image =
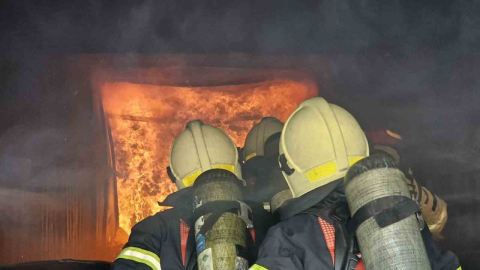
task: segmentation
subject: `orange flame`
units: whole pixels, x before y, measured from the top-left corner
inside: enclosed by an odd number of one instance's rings
[[[114,143],[115,159],[117,174],[117,184],[120,228],[129,234],[132,226],[143,219],[161,210],[156,201],[164,201],[168,194],[176,191],[176,187],[169,179],[165,170],[169,162],[169,151],[175,137],[181,133],[188,121],[198,119],[225,130],[237,145],[243,145],[247,133],[262,117],[273,116],[285,121],[301,101],[317,94],[316,85],[309,83],[305,83],[289,80],[275,80],[261,83],[210,87],[181,87],[159,86],[125,83],[105,83],[101,90],[104,109],[109,122]]]

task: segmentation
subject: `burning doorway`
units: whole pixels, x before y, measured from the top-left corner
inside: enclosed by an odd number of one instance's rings
[[[144,74],[143,79],[129,80],[122,79],[106,80],[98,85],[106,125],[111,147],[111,165],[116,177],[112,186],[116,204],[115,208],[118,213],[118,227],[114,242],[121,243],[125,242],[132,226],[141,220],[161,210],[157,203],[176,190],[175,185],[170,182],[165,169],[168,165],[170,147],[174,139],[184,128],[188,121],[199,119],[225,130],[238,146],[242,147],[247,133],[262,117],[275,116],[284,122],[301,101],[317,95],[317,86],[307,73],[281,70],[261,70],[206,68],[170,69],[164,70],[141,70],[136,74]],[[158,79],[173,73],[183,78],[183,83],[172,84],[158,83]]]
[[[52,57],[45,64],[43,75],[38,82],[39,89],[47,96],[64,97],[61,103],[54,99],[51,103],[59,106],[52,109],[60,120],[43,119],[41,123],[58,127],[48,141],[34,133],[18,132],[38,139],[38,155],[22,156],[36,161],[14,157],[15,167],[24,166],[24,174],[16,176],[18,190],[3,189],[6,204],[3,208],[6,218],[2,220],[0,236],[2,247],[1,264],[68,258],[88,260],[113,260],[125,242],[131,227],[141,219],[159,210],[156,203],[176,189],[166,176],[165,170],[171,143],[189,120],[200,119],[226,130],[239,147],[243,146],[244,138],[250,128],[264,116],[275,116],[284,121],[290,113],[304,99],[319,94],[334,100],[330,87],[330,62],[319,56],[295,57],[280,56],[220,55],[91,55],[83,54]],[[23,153],[24,145],[15,131],[10,137],[21,142],[14,153]],[[46,159],[44,152],[53,153],[51,159]]]

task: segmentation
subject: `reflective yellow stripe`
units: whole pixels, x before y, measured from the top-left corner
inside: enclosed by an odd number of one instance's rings
[[[462,270],[462,269],[461,265],[460,267],[455,270]]]
[[[213,164],[212,169],[222,169],[232,172],[230,173],[234,173],[234,165],[222,164],[218,164],[220,165],[214,165]]]
[[[402,139],[401,135],[395,133],[389,130],[387,130],[386,133],[390,136],[397,139],[402,140]]]
[[[117,257],[116,259],[125,259],[130,260],[148,265],[152,270],[161,270],[160,261],[159,257],[154,253],[149,251],[134,247],[128,247],[124,249],[123,249]]]
[[[124,255],[120,255],[116,258],[119,259],[125,259],[134,261],[140,263],[142,263],[148,266],[153,270],[161,270],[161,268],[157,268],[154,264],[147,260],[145,260],[132,256]]]
[[[145,255],[150,256],[156,260],[154,261],[160,262],[160,258],[154,253],[150,251],[135,247],[127,247],[122,250],[120,254],[125,251],[135,251],[141,253]]]
[[[192,186],[200,174],[204,171],[198,170],[186,176],[182,181],[186,188]],[[212,169],[223,169],[231,172],[234,173],[234,165],[224,164],[218,164],[212,166]]]
[[[335,162],[333,161],[324,164],[316,167],[306,172],[306,176],[309,181],[312,182],[319,180],[322,178],[335,173],[337,172],[337,167]]]
[[[185,187],[189,187],[193,185],[196,179],[202,172],[201,170],[198,170],[186,176],[182,181],[185,186]]]
[[[268,270],[268,269],[262,266],[255,264],[251,266],[252,267],[248,269],[250,270]]]
[[[245,158],[245,161],[247,161],[252,158],[258,155],[255,153],[253,153],[249,155]]]
[[[351,166],[360,160],[366,157],[360,156],[357,157],[349,157],[349,166]]]

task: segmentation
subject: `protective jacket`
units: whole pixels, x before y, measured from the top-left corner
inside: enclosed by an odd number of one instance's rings
[[[132,232],[127,243],[115,260],[112,265],[112,270],[197,270],[197,258],[195,250],[195,244],[192,215],[193,216],[192,188],[185,188],[169,195],[164,202],[161,203],[162,206],[172,206],[173,209],[165,210],[145,219],[137,224],[132,228]],[[263,240],[266,233],[271,225],[271,218],[269,212],[265,211],[262,205],[250,202],[246,202],[252,210],[253,216],[253,223],[255,230],[250,232],[255,242],[252,247],[250,247],[252,259],[256,259],[258,248]]]
[[[175,208],[163,211],[145,219],[134,226],[128,241],[112,265],[112,269],[117,270],[128,270],[132,269],[145,270],[171,270],[196,269],[196,257],[192,256],[195,248],[194,243],[193,236],[190,232],[189,220],[193,210],[193,205],[189,203],[190,199],[189,189],[183,189],[168,196],[162,204],[172,206]],[[186,267],[190,264],[190,268]]]
[[[350,215],[347,206],[344,193],[342,180],[330,183],[323,187],[314,190],[298,198],[292,199],[279,209],[282,221],[270,229],[260,249],[257,263],[250,268],[256,270],[289,270],[296,269],[300,270],[327,269],[343,270],[340,266],[342,261],[356,258],[351,254],[358,254],[357,248],[349,249],[342,237],[342,233]],[[461,269],[460,265],[456,256],[450,252],[443,253],[433,244],[430,232],[426,226],[422,234],[432,270],[452,270]],[[360,270],[364,268],[360,258],[354,269]]]

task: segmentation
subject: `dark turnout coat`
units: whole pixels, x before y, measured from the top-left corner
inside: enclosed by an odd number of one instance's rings
[[[179,191],[168,196],[162,205],[174,206],[173,208],[159,213],[153,216],[147,218],[134,226],[128,241],[112,265],[112,270],[130,270],[134,269],[145,270],[193,270],[197,269],[197,260],[194,233],[192,224],[193,208],[191,188],[187,188]],[[252,258],[256,259],[258,247],[263,239],[271,224],[271,218],[269,213],[264,210],[261,204],[247,202],[253,213],[253,223],[256,231],[250,233],[255,241],[254,245],[250,247]]]
[[[340,217],[344,220],[349,218],[349,214],[341,182],[337,181],[290,201],[280,209],[280,213],[282,221],[270,229],[260,249],[257,262],[251,269],[256,270],[291,270],[295,269],[302,270],[334,269],[334,260],[339,258],[335,257],[336,252],[340,253],[335,240],[338,236],[337,227],[334,220],[330,214],[335,208],[335,216]],[[452,252],[442,252],[433,244],[430,232],[427,227],[421,232],[429,258],[432,270],[452,270],[461,269],[457,258]],[[355,269],[364,269],[361,258]]]
[[[174,208],[163,211],[156,214],[143,220],[134,226],[128,241],[112,265],[112,269],[117,270],[129,270],[133,269],[144,270],[185,270],[188,264],[196,264],[196,257],[193,257],[191,251],[195,248],[193,239],[188,240],[194,236],[190,233],[189,219],[193,210],[191,204],[186,203],[191,200],[185,197],[190,195],[183,190],[172,194],[165,200],[164,204],[173,206]]]

